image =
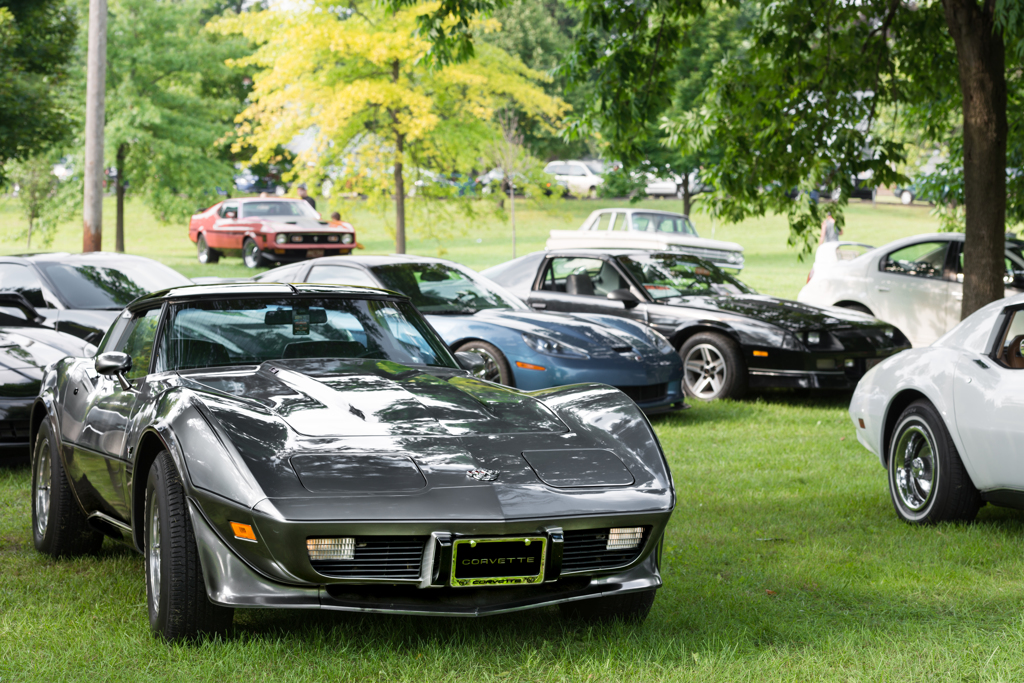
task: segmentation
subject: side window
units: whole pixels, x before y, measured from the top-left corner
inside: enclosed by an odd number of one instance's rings
[[[624,232],[629,231],[629,219],[625,213],[620,212],[616,212],[613,216],[612,224],[609,229],[613,231]]]
[[[228,211],[234,211],[237,218],[238,214],[238,205],[233,203],[224,203],[219,212],[220,217],[225,217]]]
[[[360,269],[347,266],[329,265],[319,265],[312,268],[306,281],[314,283],[337,284],[376,287],[381,287],[372,277]]]
[[[133,319],[130,331],[116,350],[122,351],[132,358],[132,368],[126,375],[130,380],[146,376],[149,372],[150,365],[157,328],[160,317],[161,309],[155,308],[147,311],[140,316]]]
[[[47,303],[43,296],[42,283],[38,276],[31,267],[13,263],[0,264],[0,291],[21,293],[35,308],[47,308]]]
[[[1024,369],[1024,356],[1022,356],[1022,347],[1024,347],[1024,310],[1018,310],[1013,313],[1002,342],[999,360],[1006,366],[1013,369]]]
[[[610,212],[599,215],[597,220],[590,226],[590,230],[605,231],[609,230],[614,214]]]
[[[294,282],[297,275],[303,264],[278,268],[273,269],[253,279],[258,282],[279,283],[289,283]]]
[[[562,292],[572,295],[593,296],[602,296],[607,293],[597,291],[604,262],[599,259],[575,258],[555,258],[550,260],[544,280],[543,290]]]
[[[97,353],[103,353],[116,350],[118,345],[124,336],[125,329],[131,324],[132,319],[131,314],[125,310],[117,319],[108,330],[100,344]]]
[[[576,164],[571,164],[566,166],[566,174],[572,176],[586,176],[587,174],[586,170],[580,165]]]
[[[1003,279],[1005,287],[1011,287],[1024,290],[1024,265],[1018,263],[1016,259],[1009,256],[1004,256],[1004,272]],[[964,254],[962,248],[957,259],[957,266],[956,281],[960,283],[964,282]]]
[[[939,242],[927,242],[911,245],[890,253],[886,258],[883,264],[883,270],[890,273],[933,279],[940,279],[944,277],[946,257],[950,242],[944,241]]]

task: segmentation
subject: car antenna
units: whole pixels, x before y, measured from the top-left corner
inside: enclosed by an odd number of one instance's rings
[[[289,283],[284,283],[291,288],[293,294],[298,294],[299,292],[298,290],[293,284]]]

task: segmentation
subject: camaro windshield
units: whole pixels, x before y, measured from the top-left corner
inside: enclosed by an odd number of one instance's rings
[[[161,345],[167,369],[174,370],[242,364],[256,364],[271,360],[315,358],[370,358],[417,365],[458,367],[446,347],[411,305],[402,302],[340,298],[235,299],[198,301],[174,306],[169,323],[163,334]]]
[[[655,300],[703,294],[722,295],[756,294],[755,290],[711,264],[686,255],[655,254],[648,256],[620,256],[619,261],[644,288],[649,295]]]
[[[426,314],[469,314],[486,309],[524,308],[513,295],[502,291],[494,285],[471,277],[465,272],[442,264],[432,263],[409,263],[378,266],[371,269],[386,287],[409,296],[417,307]]]
[[[254,202],[250,201],[242,203],[242,213],[244,218],[257,217],[319,217],[306,201],[268,200]]]
[[[47,276],[71,309],[119,310],[140,296],[164,289],[192,284],[188,279],[166,266],[151,261],[142,263],[130,262],[107,266],[90,264],[73,264],[41,260],[36,264]]]

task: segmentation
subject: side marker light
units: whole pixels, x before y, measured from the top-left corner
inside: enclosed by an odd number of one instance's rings
[[[520,361],[516,361],[516,366],[523,369],[533,370],[540,371],[545,371],[546,369],[545,367],[532,364],[526,363]]]
[[[255,542],[257,542],[253,528],[249,525],[235,522],[230,522],[230,525],[234,534],[235,538]]]
[[[753,352],[753,356],[758,357],[767,357],[768,355],[768,351],[754,350]]]
[[[865,423],[863,418],[858,418],[858,423],[860,428],[864,429],[865,427]]]

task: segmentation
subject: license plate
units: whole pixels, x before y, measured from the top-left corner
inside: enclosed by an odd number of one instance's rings
[[[456,587],[479,587],[505,585],[530,585],[542,583],[546,556],[546,539],[542,537],[504,538],[459,539],[454,542],[451,586]]]
[[[324,256],[325,250],[323,249],[308,249],[307,252],[307,258],[315,258]]]

